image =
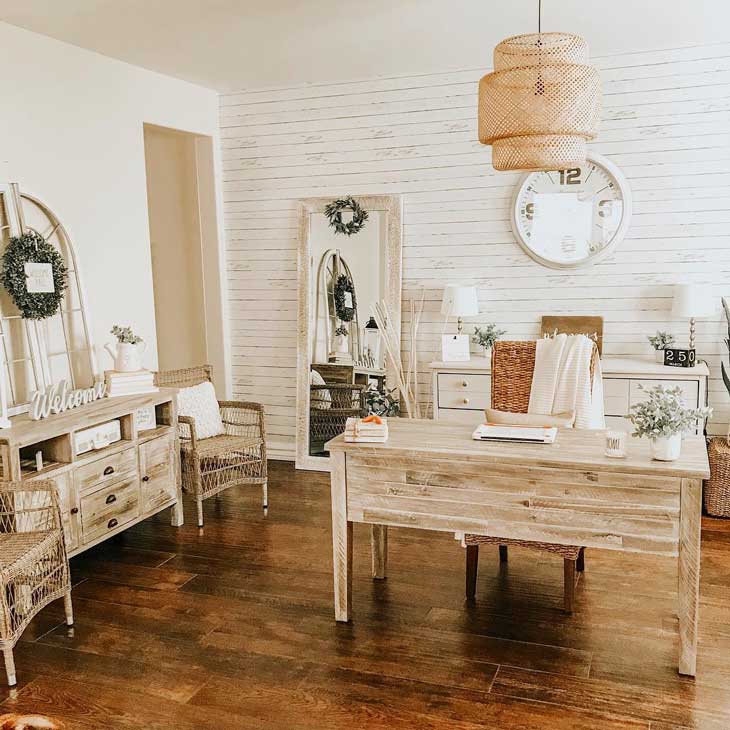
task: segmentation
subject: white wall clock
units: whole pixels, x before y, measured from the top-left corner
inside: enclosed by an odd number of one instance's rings
[[[576,268],[595,263],[612,251],[623,238],[628,227],[631,214],[631,191],[628,182],[617,166],[601,155],[591,153],[580,167],[557,171],[539,171],[526,174],[521,179],[514,197],[512,209],[512,227],[517,240],[533,259],[546,266],[559,269]]]

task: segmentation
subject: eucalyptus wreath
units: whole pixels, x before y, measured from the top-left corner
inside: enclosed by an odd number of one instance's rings
[[[335,286],[334,291],[335,309],[337,317],[344,322],[348,322],[352,321],[355,315],[357,305],[356,301],[354,285],[351,279],[347,276],[343,274],[338,277]],[[346,305],[346,291],[351,294],[352,307]]]
[[[59,309],[67,284],[68,271],[63,258],[59,252],[39,234],[34,231],[28,231],[20,236],[12,237],[2,257],[2,269],[0,279],[24,318],[39,320],[53,316]],[[27,291],[26,263],[51,263],[54,288],[54,292],[42,293],[31,293]]]
[[[359,232],[363,227],[368,218],[368,212],[362,208],[353,197],[349,196],[345,198],[334,200],[325,207],[324,213],[328,217],[330,226],[334,227],[336,233],[341,233],[349,236]],[[353,220],[347,223],[343,223],[342,218],[342,210],[351,210],[353,213]]]

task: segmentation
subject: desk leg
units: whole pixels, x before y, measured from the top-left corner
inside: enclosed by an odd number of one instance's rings
[[[678,586],[679,624],[679,674],[694,676],[696,672],[696,662],[699,608],[700,548],[702,481],[695,479],[683,479],[681,486]]]
[[[346,488],[346,472],[345,455],[341,452],[334,452],[330,454],[331,476],[332,532],[333,548],[334,602],[336,622],[346,622],[350,620],[352,587],[352,522],[347,520]]]
[[[388,545],[388,530],[387,526],[373,524],[371,528],[372,577],[376,579],[384,579],[387,575]]]

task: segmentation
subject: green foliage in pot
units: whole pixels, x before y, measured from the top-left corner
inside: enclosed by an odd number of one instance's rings
[[[490,323],[481,328],[477,326],[474,329],[474,334],[471,341],[487,350],[492,348],[494,344],[500,337],[506,333],[506,330],[498,329],[496,323]]]
[[[400,403],[397,391],[397,388],[383,392],[372,386],[364,392],[364,401],[368,415],[389,416],[398,416],[400,413]]]
[[[342,324],[336,328],[335,333],[336,336],[349,336],[349,331],[347,327],[343,324]]]
[[[686,407],[679,387],[666,389],[662,386],[656,386],[650,389],[645,389],[640,385],[641,390],[646,390],[649,399],[631,406],[628,419],[634,426],[633,436],[640,437],[645,436],[650,439],[670,436],[694,428],[697,420],[709,417],[713,411],[708,406],[694,409]]]
[[[131,344],[135,345],[140,343],[144,340],[133,333],[131,327],[121,327],[115,324],[111,329],[110,333],[115,336],[120,344]]]
[[[671,347],[675,343],[675,339],[673,335],[667,332],[661,331],[657,331],[656,334],[647,338],[653,349],[657,351],[663,350]]]

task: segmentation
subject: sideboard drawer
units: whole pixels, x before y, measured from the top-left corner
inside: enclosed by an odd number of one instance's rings
[[[76,470],[76,484],[79,491],[83,494],[106,484],[137,475],[137,450],[131,447],[124,450],[79,466]]]
[[[170,434],[144,443],[140,447],[141,496],[142,504],[141,508],[143,513],[169,502],[176,497],[177,489],[175,477],[175,442],[174,435]]]
[[[449,420],[463,424],[472,425],[474,428],[485,421],[485,414],[483,410],[456,409],[444,408],[439,408],[437,412],[439,419]]]
[[[134,477],[111,484],[93,493],[81,498],[81,521],[85,541],[91,541],[115,530],[138,516],[139,512],[139,482],[136,474]]]
[[[631,379],[630,399],[631,405],[644,401],[648,399],[647,391],[656,386],[660,385],[667,389],[680,388],[686,405],[696,409],[699,405],[699,382],[686,380],[645,379],[641,380],[635,379]]]
[[[466,373],[438,373],[438,388],[440,392],[447,391],[468,391],[472,393],[491,394],[491,375]]]
[[[480,410],[489,407],[490,401],[490,393],[474,392],[470,390],[461,392],[440,390],[438,408]]]

